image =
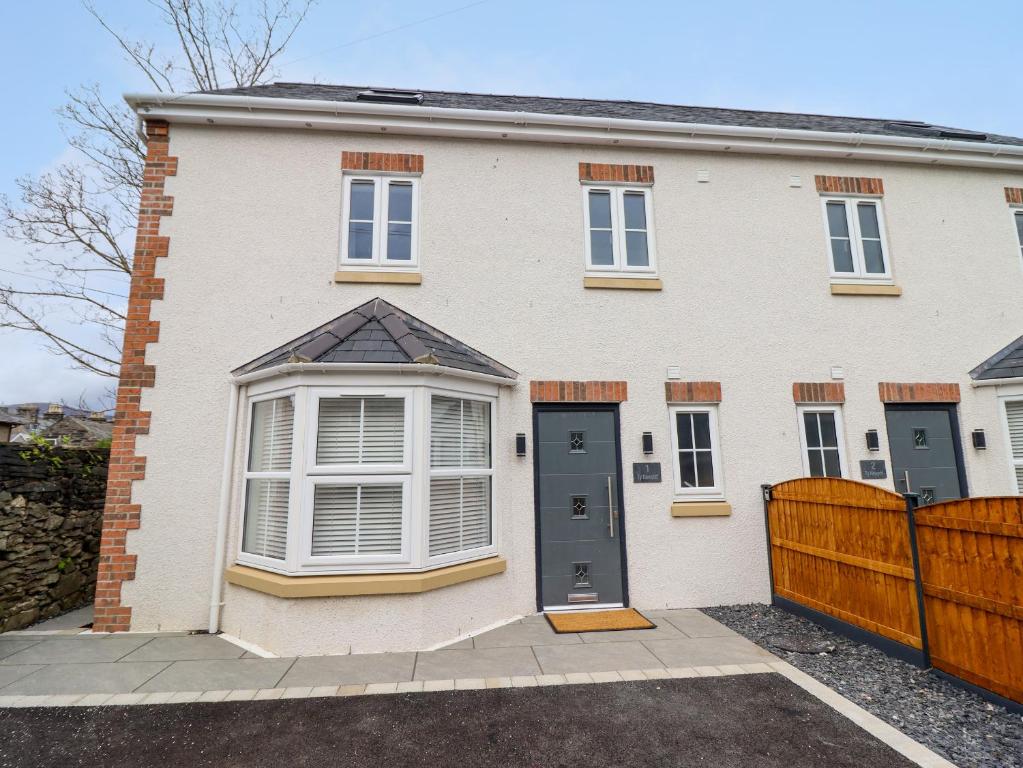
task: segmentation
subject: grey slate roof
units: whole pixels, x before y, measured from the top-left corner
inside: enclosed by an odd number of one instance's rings
[[[969,375],[975,380],[989,380],[1009,378],[1023,378],[1023,335],[972,370]]]
[[[545,114],[629,119],[683,123],[857,133],[920,138],[971,140],[981,143],[1023,145],[1023,138],[977,132],[905,119],[881,119],[673,105],[647,102],[600,100],[404,89],[423,94],[422,106],[429,107],[539,113]],[[374,88],[370,86],[331,85],[280,82],[264,85],[203,91],[208,94],[350,102],[356,102],[359,92]],[[419,105],[402,105],[414,112]]]
[[[287,363],[326,363],[349,364],[368,363],[431,364],[512,379],[518,377],[515,371],[381,299],[376,298],[328,322],[234,370],[235,376],[270,368]]]

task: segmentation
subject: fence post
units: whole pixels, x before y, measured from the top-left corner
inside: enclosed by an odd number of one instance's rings
[[[767,550],[769,581],[769,585],[772,605],[774,604],[775,592],[775,586],[773,574],[772,548],[769,504],[771,500],[771,495],[772,485],[768,484],[762,484],[761,487],[763,502]]]
[[[916,533],[915,510],[919,502],[919,496],[915,493],[902,494],[905,500],[909,533],[909,540],[911,552],[920,629],[924,668],[930,668],[931,664],[924,598],[924,593]]]

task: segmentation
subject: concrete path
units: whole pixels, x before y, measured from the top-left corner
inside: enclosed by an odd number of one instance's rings
[[[777,661],[772,655],[697,610],[647,611],[657,629],[561,635],[555,634],[542,615],[531,616],[437,651],[286,658],[259,658],[221,637],[180,633],[115,635],[14,633],[0,635],[0,704],[10,705],[23,698],[51,696],[87,698],[94,704],[103,695],[113,703],[168,700],[163,694],[176,694],[175,701],[250,694],[250,698],[308,694],[314,689],[367,686],[403,691],[522,686],[528,685],[767,672],[766,662]]]

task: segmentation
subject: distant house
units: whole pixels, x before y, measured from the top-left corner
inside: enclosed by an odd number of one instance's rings
[[[10,442],[13,434],[16,429],[24,425],[24,420],[20,417],[0,410],[0,443]]]
[[[86,418],[70,415],[61,417],[39,433],[41,437],[63,447],[82,448],[95,447],[98,443],[111,440],[113,428],[112,423],[107,421],[104,414],[97,412]]]

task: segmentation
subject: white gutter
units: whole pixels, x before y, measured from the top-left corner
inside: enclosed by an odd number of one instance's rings
[[[125,94],[125,100],[144,118],[184,123],[316,129],[538,141],[558,143],[588,143],[750,153],[808,155],[1013,169],[1023,169],[1023,146],[920,137],[904,137],[873,134],[589,117],[506,111],[459,109],[370,103],[202,94]]]
[[[381,372],[416,375],[451,376],[495,384],[502,386],[516,386],[516,379],[430,364],[408,363],[285,363],[274,367],[235,376],[231,379],[236,386],[281,375],[296,373],[346,374],[350,373]]]
[[[232,381],[229,400],[229,407],[223,456],[223,463],[218,510],[213,572],[209,617],[209,633],[214,634],[219,631],[221,610],[223,606],[223,586],[226,557],[226,546],[233,472],[235,436],[240,387],[237,381]]]
[[[1023,377],[1016,377],[1012,378],[1003,378],[980,380],[975,380],[971,381],[971,387],[976,388],[991,386],[1023,385]]]

